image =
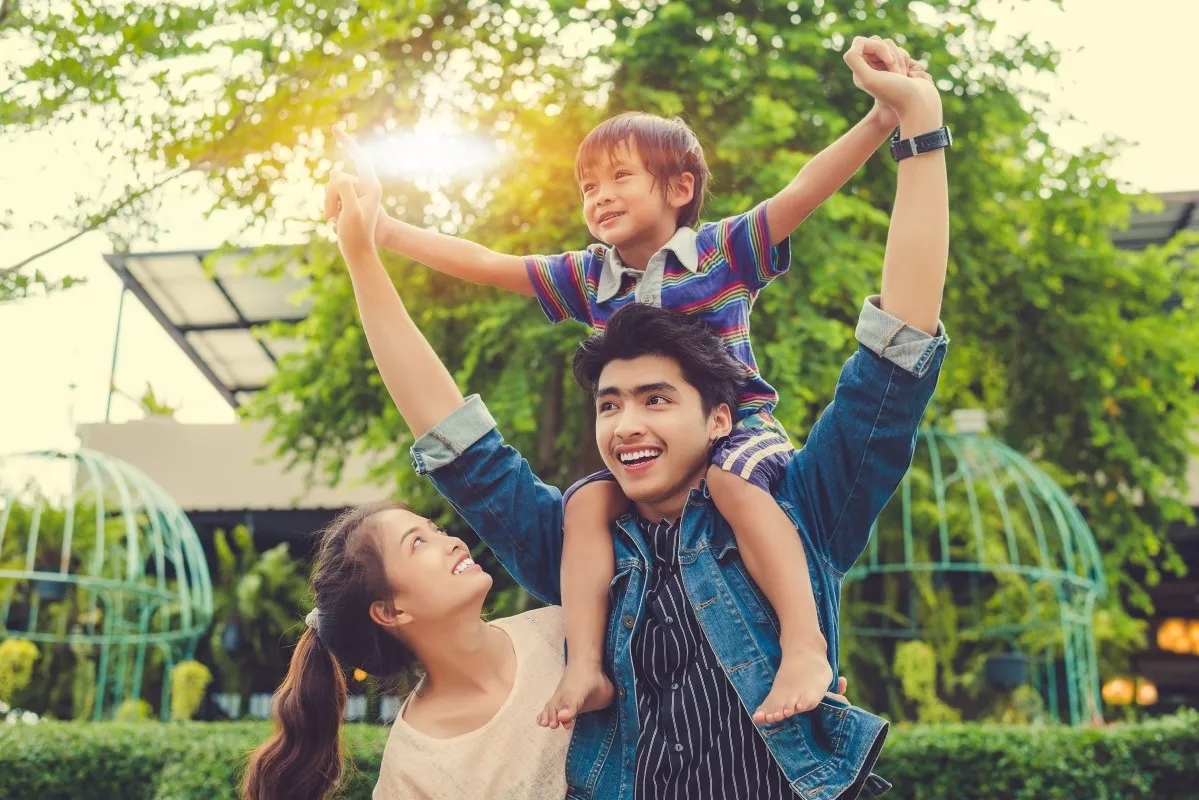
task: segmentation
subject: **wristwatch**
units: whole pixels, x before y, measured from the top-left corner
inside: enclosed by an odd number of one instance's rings
[[[912,137],[908,139],[901,139],[898,127],[890,140],[890,152],[893,159],[897,162],[913,156],[952,146],[952,136],[948,127],[943,126],[933,131]]]

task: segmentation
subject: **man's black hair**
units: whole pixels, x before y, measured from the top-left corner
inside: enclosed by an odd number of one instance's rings
[[[747,375],[745,367],[733,357],[721,339],[704,323],[696,317],[680,312],[632,302],[611,316],[604,331],[593,334],[578,347],[573,360],[573,371],[576,382],[589,393],[595,394],[600,374],[608,362],[654,355],[669,358],[677,363],[685,380],[699,392],[705,416],[725,403],[735,417]]]

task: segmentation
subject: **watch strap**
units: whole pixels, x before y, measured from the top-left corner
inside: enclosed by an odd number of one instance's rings
[[[942,126],[936,130],[901,140],[897,128],[890,142],[890,152],[893,159],[897,162],[913,156],[952,146],[952,136],[948,127]]]

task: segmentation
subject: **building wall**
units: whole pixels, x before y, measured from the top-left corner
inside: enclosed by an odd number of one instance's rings
[[[165,418],[153,418],[116,424],[101,423],[81,425],[77,429],[83,446],[112,455],[139,469],[164,488],[186,512],[316,509],[337,509],[378,500],[386,496],[386,488],[365,483],[367,460],[358,457],[348,463],[339,487],[305,486],[306,468],[301,466],[289,472],[264,442],[266,423],[186,424]]]

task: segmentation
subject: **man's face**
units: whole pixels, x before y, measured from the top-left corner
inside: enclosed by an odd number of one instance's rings
[[[677,362],[664,356],[650,355],[627,360],[615,360],[605,366],[597,382],[596,407],[596,441],[603,460],[629,499],[635,502],[645,517],[674,518],[680,513],[691,488],[696,487],[707,471],[712,442],[730,431],[731,412],[725,404],[705,416],[699,392],[685,380]]]

